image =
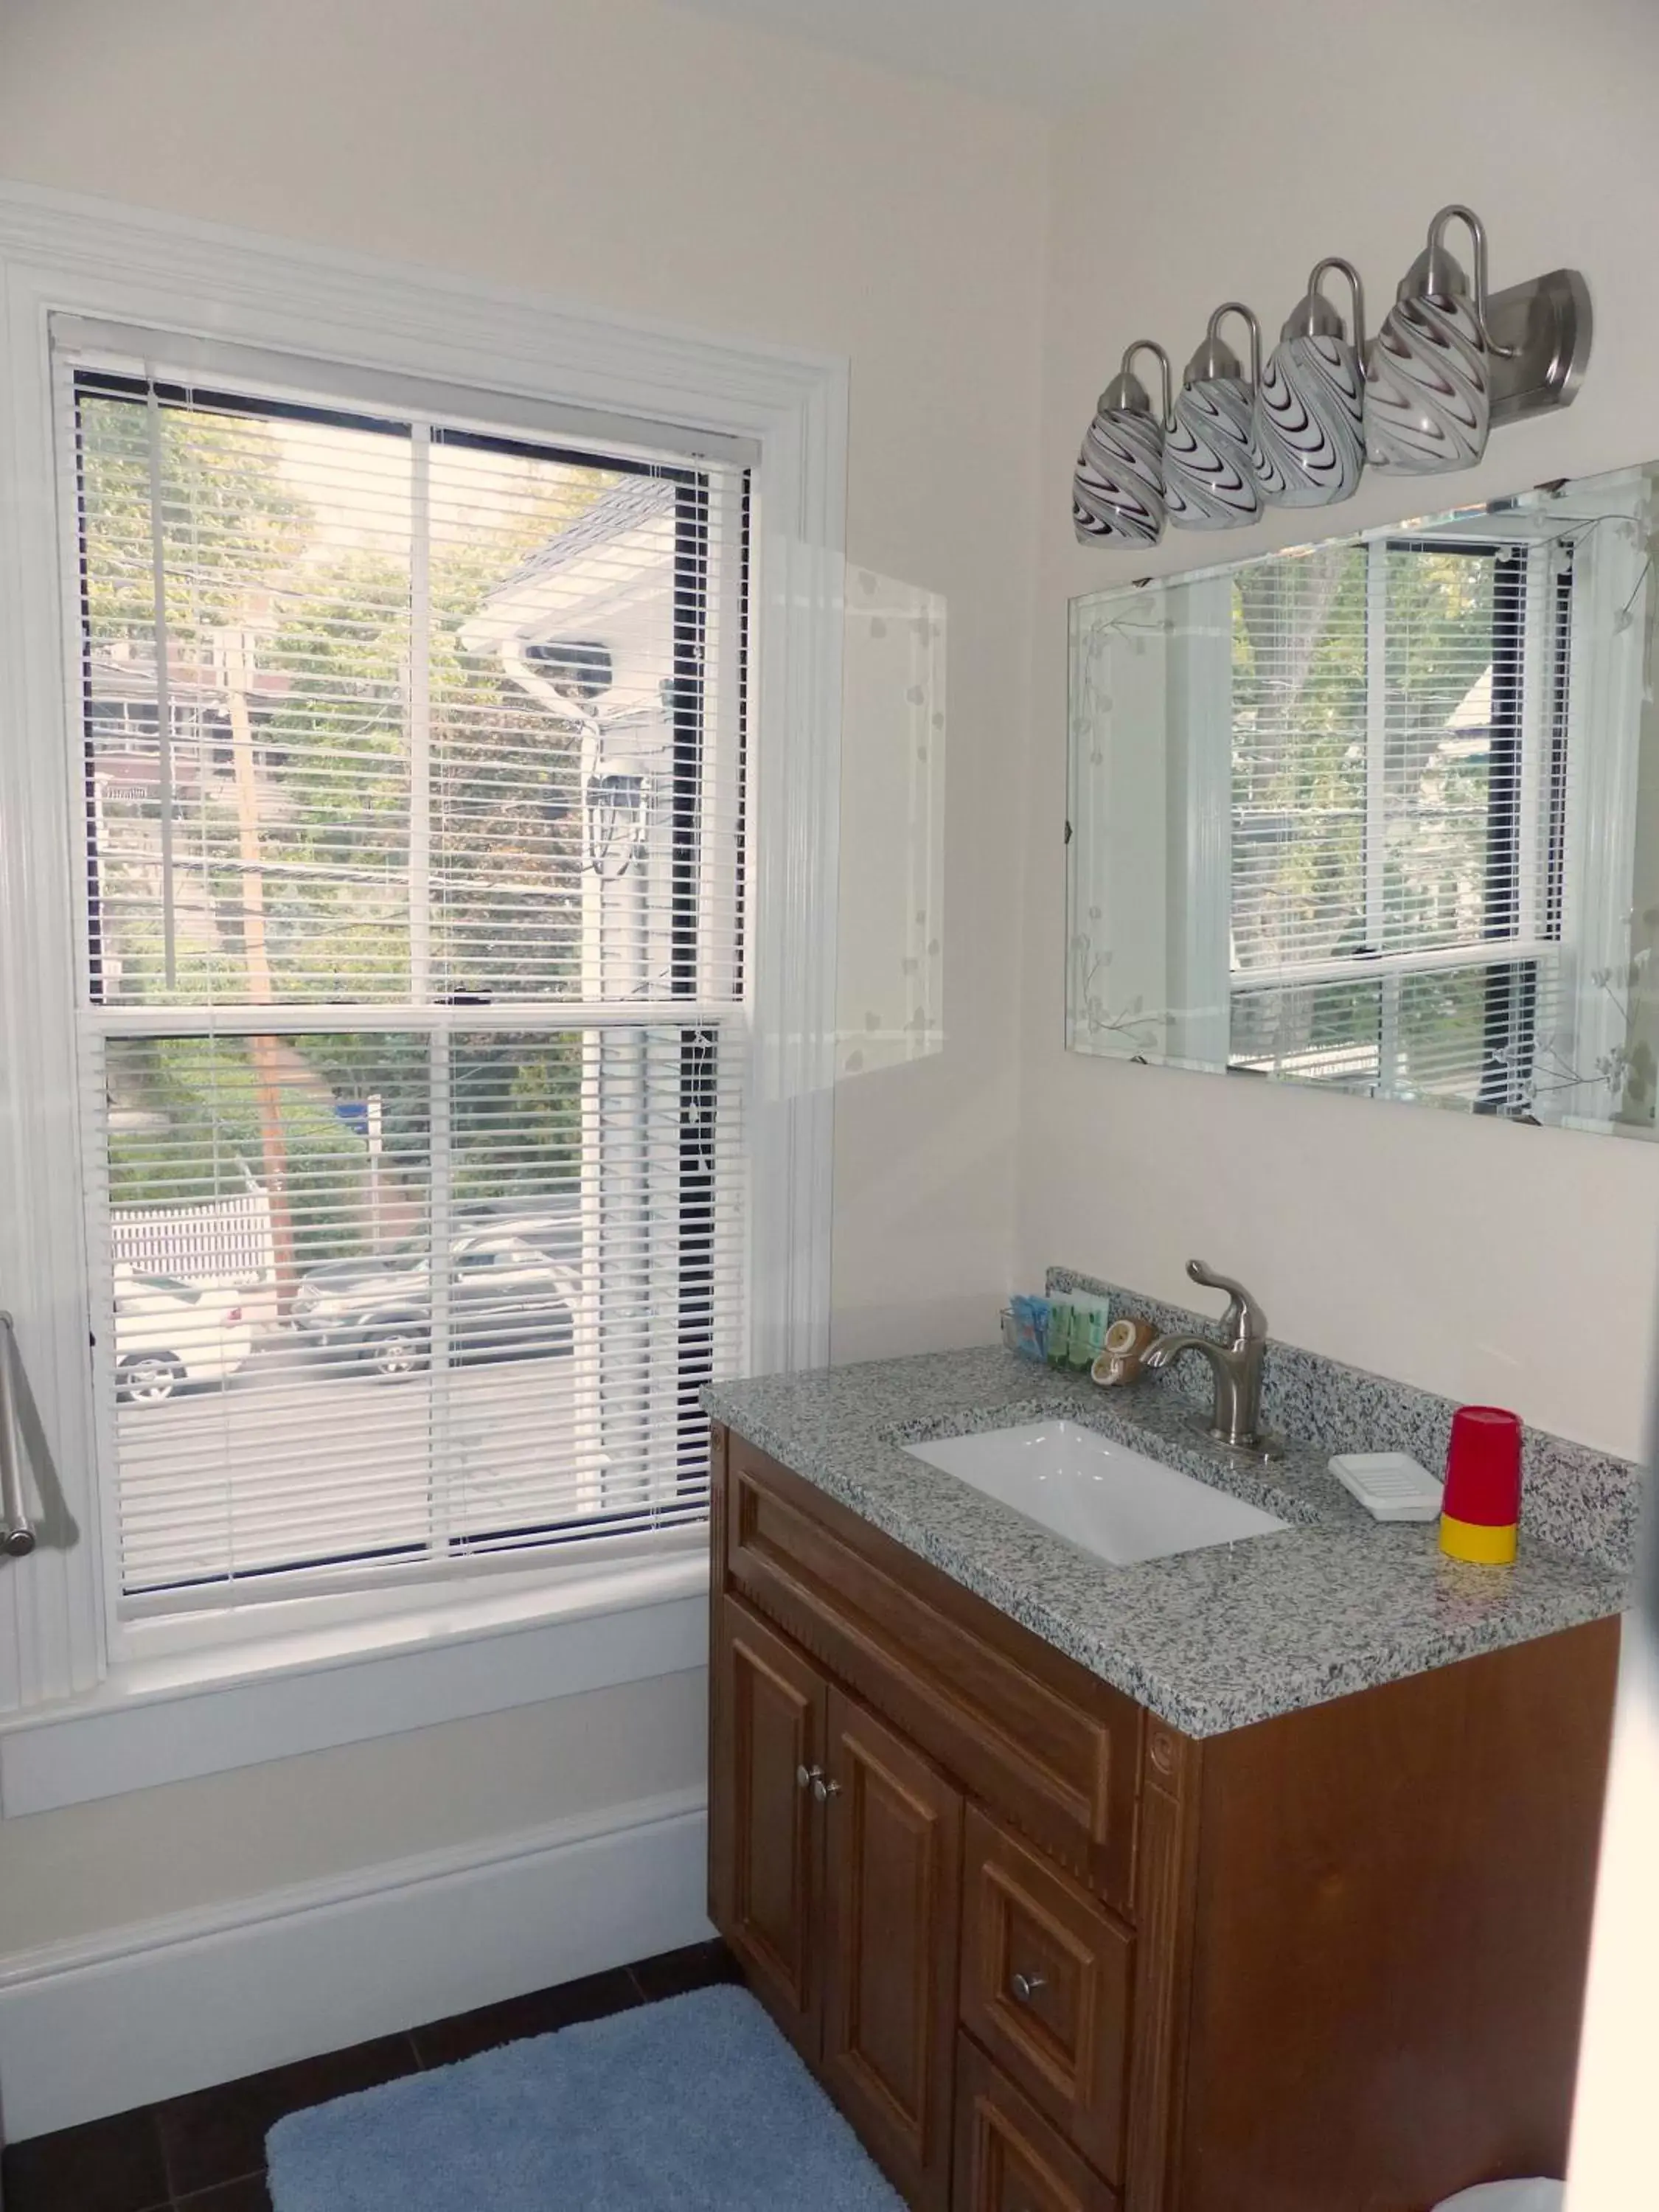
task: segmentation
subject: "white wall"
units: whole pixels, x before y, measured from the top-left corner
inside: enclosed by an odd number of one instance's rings
[[[474,1845],[696,1787],[704,1776],[706,1730],[705,1676],[694,1670],[156,1788],[5,1822],[0,1835],[0,1966],[11,1955],[68,1943],[107,1924],[165,1920],[369,1866]]]
[[[1034,550],[1044,133],[1031,118],[644,0],[0,0],[0,175],[438,266],[696,326],[847,356],[852,362],[848,551],[898,605],[923,606],[947,626],[952,695],[945,808],[942,1031],[918,1054],[848,1076],[837,1114],[834,1313],[839,1356],[989,1337],[1007,1277],[1012,1242],[1017,947],[1006,850],[1023,793],[1027,586]],[[24,1943],[285,1884],[680,1788],[702,1771],[702,1676],[696,1674],[9,1824],[0,1844],[0,1957]],[[884,700],[878,672],[857,669],[845,770],[855,798],[910,730],[909,702]],[[850,805],[844,867],[851,902],[867,869],[894,865],[890,821]],[[881,948],[863,932],[860,961],[885,973]]]
[[[1181,1269],[1192,1254],[1243,1276],[1264,1299],[1276,1335],[1454,1395],[1512,1404],[1534,1422],[1623,1453],[1641,1448],[1659,1250],[1659,1147],[1070,1056],[1061,1050],[1066,599],[1093,587],[1306,538],[1309,517],[1286,514],[1227,539],[1172,532],[1152,555],[1103,555],[1073,544],[1065,491],[1080,432],[1126,342],[1152,334],[1183,362],[1219,300],[1250,301],[1273,337],[1319,256],[1340,252],[1361,266],[1380,314],[1442,202],[1470,201],[1488,220],[1497,286],[1564,263],[1584,269],[1595,295],[1597,342],[1588,386],[1571,412],[1496,433],[1482,470],[1447,482],[1456,501],[1659,455],[1659,292],[1638,242],[1659,228],[1659,13],[1645,0],[1395,0],[1387,8],[1277,0],[1269,7],[1210,9],[1200,36],[1186,17],[1056,137],[1048,242],[1040,583],[1034,647],[1018,1254],[1024,1279],[1056,1260],[1168,1295],[1191,1295]],[[1400,515],[1401,487],[1373,478],[1332,523],[1345,530]]]

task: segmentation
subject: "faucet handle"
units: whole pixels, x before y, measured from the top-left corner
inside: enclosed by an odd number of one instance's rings
[[[1196,1258],[1188,1261],[1186,1273],[1195,1284],[1227,1292],[1230,1301],[1220,1324],[1237,1345],[1262,1341],[1267,1334],[1265,1312],[1249,1291],[1237,1280],[1215,1272]]]

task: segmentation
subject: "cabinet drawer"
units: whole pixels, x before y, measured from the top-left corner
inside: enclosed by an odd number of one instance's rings
[[[732,1583],[974,1793],[1120,1907],[1129,1905],[1142,1719],[1139,1707],[733,1434],[728,1443],[725,1569]]]
[[[953,2212],[1120,2212],[1121,2198],[1048,2124],[1038,2111],[963,2033],[957,2039],[956,2155],[951,2202]]]
[[[971,1807],[967,1815],[961,1986],[961,2020],[1002,2069],[1108,2179],[1121,2185],[1134,1940],[1131,1932],[1024,1844]]]

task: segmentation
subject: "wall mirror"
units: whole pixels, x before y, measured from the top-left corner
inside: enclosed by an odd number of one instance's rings
[[[1653,698],[1659,463],[1072,602],[1070,636],[1068,1044],[1077,1051],[1328,1088],[1532,1122],[1653,1137],[1659,1055],[1659,719]]]

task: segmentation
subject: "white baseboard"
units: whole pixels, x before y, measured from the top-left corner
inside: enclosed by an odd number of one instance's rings
[[[0,2138],[14,2142],[416,2025],[710,1936],[705,1910],[706,1814],[700,1787],[479,1844],[405,1860],[14,1956],[0,1966]]]

